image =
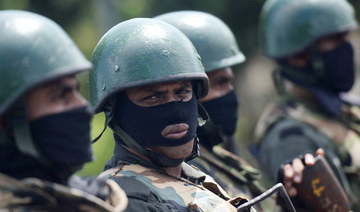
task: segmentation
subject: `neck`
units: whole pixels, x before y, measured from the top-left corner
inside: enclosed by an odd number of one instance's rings
[[[146,160],[150,162],[152,162],[150,159],[143,155],[130,148],[125,145],[120,144],[122,145],[121,146],[130,152]]]
[[[180,178],[181,176],[181,163],[180,165],[173,167],[165,167],[163,168],[167,173],[168,174],[174,177]]]
[[[181,175],[181,164],[178,165],[174,167],[162,167],[167,173],[168,174],[174,177],[180,177]],[[152,161],[148,158],[146,156],[142,155],[134,150],[124,145],[122,145],[123,147],[132,153],[152,163]]]

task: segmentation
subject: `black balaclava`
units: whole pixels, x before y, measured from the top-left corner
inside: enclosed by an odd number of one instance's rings
[[[230,136],[235,133],[238,116],[238,111],[239,103],[235,91],[231,90],[226,94],[224,96],[207,101],[202,103],[202,104],[208,113],[210,117],[210,119],[219,130],[221,130],[225,135]]]
[[[53,114],[45,116],[30,122],[30,128],[33,139],[35,143],[46,159],[55,162],[70,164],[82,164],[92,160],[92,154],[90,134],[90,123],[92,115],[88,107],[83,107],[75,109],[66,112]]]
[[[121,128],[133,139],[139,144],[144,147],[153,146],[178,146],[187,143],[196,137],[197,119],[197,99],[193,94],[192,99],[186,102],[182,101],[175,101],[151,107],[144,107],[134,104],[128,97],[125,92],[119,93],[116,98],[116,106],[114,118],[115,123]],[[161,132],[166,126],[180,123],[185,123],[190,126],[186,135],[180,139],[175,140],[173,139],[168,139],[161,136]],[[116,134],[115,136],[116,142],[123,142]]]
[[[210,116],[210,120],[203,126],[198,128],[197,132],[201,144],[209,150],[213,149],[212,147],[225,141],[234,135],[236,128],[238,116],[238,111],[239,103],[235,92],[236,91],[232,90],[220,98],[218,98],[201,103]]]
[[[329,114],[336,117],[341,113],[340,109],[342,102],[339,96],[340,92],[348,92],[353,86],[355,78],[355,70],[354,51],[352,45],[348,42],[345,43],[330,51],[322,53],[318,55],[311,55],[312,61],[315,56],[323,62],[323,76],[319,76],[311,61],[305,68],[296,68],[292,67],[293,71],[291,72],[287,71],[286,67],[280,70],[281,75],[290,80],[311,91],[318,100],[322,107],[324,107]]]
[[[81,169],[84,163],[92,160],[92,155],[90,135],[90,122],[92,114],[87,107],[83,107],[60,113],[53,114],[45,116],[30,122],[30,132],[34,143],[41,155],[42,160],[23,153],[19,151],[12,137],[5,136],[12,141],[0,143],[0,172],[4,173],[16,178],[20,179],[28,177],[34,177],[58,183],[66,183],[69,176]],[[5,130],[0,133],[7,133]]]

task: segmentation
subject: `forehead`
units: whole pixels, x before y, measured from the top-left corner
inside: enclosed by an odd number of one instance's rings
[[[65,86],[68,87],[78,87],[79,85],[78,81],[75,76],[68,76],[57,79],[43,84],[37,86],[32,89],[28,92],[30,94],[36,92],[51,92],[60,90],[61,88]]]
[[[191,81],[189,80],[182,80],[180,81],[170,82],[144,86],[133,88],[127,89],[126,92],[146,92],[159,91],[171,89],[175,89],[183,86],[187,86],[187,87],[191,86]]]
[[[210,80],[213,79],[220,77],[233,77],[233,73],[231,68],[229,67],[227,68],[226,68],[215,70],[211,72],[207,73],[208,76]]]
[[[71,76],[68,76],[57,79],[40,85],[37,87],[43,87],[41,88],[50,87],[56,87],[62,85],[77,85],[79,84],[77,79],[76,79],[75,75]]]

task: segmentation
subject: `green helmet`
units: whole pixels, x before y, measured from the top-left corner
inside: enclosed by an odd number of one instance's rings
[[[136,87],[159,83],[182,80],[195,80],[196,95],[200,98],[208,94],[208,79],[205,73],[199,57],[194,47],[189,39],[176,28],[162,21],[146,18],[136,18],[121,23],[115,26],[106,33],[101,39],[97,45],[93,53],[92,60],[94,67],[89,76],[89,90],[90,102],[94,106],[96,112],[104,111],[104,106],[113,104],[109,100],[114,94],[126,89]]]
[[[208,13],[196,11],[179,11],[177,12],[171,12],[155,17],[155,18],[166,22],[178,28],[192,41],[196,49],[200,55],[206,72],[214,71],[218,69],[235,65],[244,61],[245,57],[240,51],[234,35],[228,26],[220,19]]]
[[[272,58],[281,58],[293,55],[302,52],[307,47],[319,38],[329,35],[348,31],[357,27],[353,7],[345,0],[268,0],[265,4],[262,9],[260,20],[260,41],[263,54]]]
[[[1,33],[0,40],[0,71],[1,75],[0,80],[0,116],[4,114],[16,101],[32,88],[40,84],[68,75],[74,74],[91,68],[91,64],[83,55],[74,43],[62,28],[54,22],[46,17],[29,12],[12,10],[5,10],[0,12],[0,29]]]

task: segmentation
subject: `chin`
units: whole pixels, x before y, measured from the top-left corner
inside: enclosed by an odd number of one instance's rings
[[[191,153],[193,149],[194,138],[192,140],[184,144],[177,146],[171,147],[173,148],[173,152],[172,157],[175,159],[184,158],[188,157]],[[175,156],[177,157],[174,157]]]

